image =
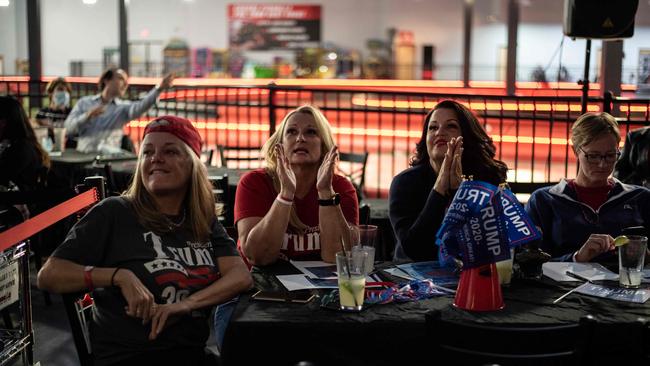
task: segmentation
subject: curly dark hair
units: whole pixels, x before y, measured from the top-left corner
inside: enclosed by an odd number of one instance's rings
[[[449,109],[454,111],[457,117],[463,139],[463,147],[462,166],[464,175],[472,175],[474,179],[488,182],[495,185],[505,182],[508,168],[506,164],[501,161],[495,159],[496,152],[496,148],[491,138],[489,137],[473,112],[463,105],[453,100],[443,100],[436,105],[433,109],[428,112],[424,120],[421,138],[416,145],[415,153],[410,162],[411,166],[429,163],[429,157],[426,142],[429,121],[435,111],[439,109]]]

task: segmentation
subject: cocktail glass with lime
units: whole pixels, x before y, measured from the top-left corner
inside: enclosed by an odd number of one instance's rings
[[[614,245],[618,247],[619,255],[619,283],[622,287],[629,288],[636,288],[640,287],[641,282],[645,256],[647,247],[647,236],[629,235],[627,236],[619,236],[614,241]]]
[[[340,252],[336,254],[337,271],[340,303],[341,310],[360,311],[363,307],[365,291],[365,284],[366,272],[365,267],[368,254],[362,251],[353,251],[349,252]]]

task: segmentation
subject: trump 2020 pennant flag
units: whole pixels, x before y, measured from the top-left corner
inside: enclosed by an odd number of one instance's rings
[[[477,181],[463,181],[449,207],[442,224],[436,235],[436,243],[441,246],[440,251],[442,263],[450,256],[459,257],[463,262],[464,268],[472,268],[510,258],[510,248],[538,239],[541,235],[521,206],[512,192],[485,182]]]

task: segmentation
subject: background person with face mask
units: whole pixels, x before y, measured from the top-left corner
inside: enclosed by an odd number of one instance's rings
[[[71,111],[70,102],[71,86],[64,78],[60,77],[51,81],[47,84],[46,91],[50,102],[48,106],[40,110],[35,117],[38,125],[50,127],[62,127],[65,120]]]
[[[48,127],[48,135],[53,143],[57,143],[56,138],[62,138],[63,134],[55,134],[55,129],[63,128],[65,120],[71,112],[71,86],[63,77],[59,77],[47,83],[46,91],[50,101],[49,105],[39,110],[35,118],[38,126]],[[72,148],[76,147],[76,136],[67,136],[65,148]]]

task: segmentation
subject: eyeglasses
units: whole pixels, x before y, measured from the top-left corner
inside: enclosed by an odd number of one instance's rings
[[[621,154],[620,150],[616,150],[616,152],[611,152],[606,154],[592,153],[588,153],[584,151],[580,146],[578,149],[583,152],[584,156],[585,156],[588,163],[597,164],[603,161],[607,163],[613,163],[617,161]]]

